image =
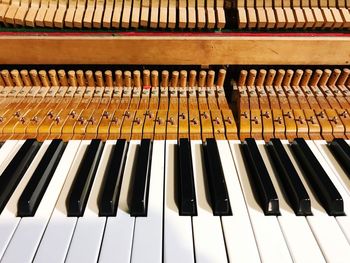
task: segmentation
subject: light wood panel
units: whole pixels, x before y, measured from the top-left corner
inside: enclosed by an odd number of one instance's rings
[[[307,65],[312,64],[317,65],[325,64],[330,65],[347,65],[350,61],[350,37],[342,36],[329,37],[324,36],[316,37],[281,36],[277,37],[267,36],[226,36],[222,33],[221,36],[121,36],[31,36],[24,35],[18,36],[0,36],[0,64],[152,64],[197,65],[250,64],[267,64],[286,65],[290,64]]]

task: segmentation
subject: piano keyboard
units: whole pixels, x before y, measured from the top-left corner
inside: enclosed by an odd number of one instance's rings
[[[0,262],[161,262],[261,262],[347,262],[350,256],[350,175],[347,166],[343,161],[350,158],[350,142],[339,138],[330,143],[320,140],[312,141],[299,138],[292,141],[273,139],[268,142],[247,138],[243,142],[209,139],[205,142],[187,139],[154,141],[147,139],[126,141],[122,139],[103,142],[99,140],[73,140],[66,143],[59,139],[49,140],[39,143],[35,140],[8,140],[0,147]]]
[[[218,0],[145,0],[141,1],[135,0],[104,0],[100,1],[92,0],[54,0],[12,1],[2,0],[0,4],[0,22],[7,26],[12,25],[18,27],[73,28],[79,29],[104,28],[133,29],[144,28],[148,29],[211,30],[249,30],[253,29],[264,30],[332,29],[349,29],[350,25],[349,1],[345,0],[297,1],[267,0],[259,0],[255,1],[245,0],[230,1]]]

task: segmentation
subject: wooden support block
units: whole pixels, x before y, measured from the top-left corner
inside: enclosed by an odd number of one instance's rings
[[[225,13],[224,8],[224,0],[216,0],[216,27],[219,29],[223,29],[225,27],[226,23]]]
[[[200,115],[198,110],[199,109],[192,106],[190,101],[189,100],[189,117],[190,135],[190,139],[193,140],[200,140],[201,138],[201,130]]]
[[[133,1],[132,12],[131,23],[131,27],[136,28],[138,28],[139,27],[141,11],[140,1],[136,0]]]
[[[214,138],[218,140],[222,140],[226,139],[225,132],[225,127],[223,118],[220,110],[211,110],[211,116]]]
[[[258,87],[256,87],[259,100],[259,107],[260,109],[265,110],[270,109],[270,105],[269,98],[268,98],[266,93],[264,87],[260,86]]]
[[[169,0],[168,13],[168,28],[170,29],[174,29],[176,25],[176,17],[177,1],[175,0]]]
[[[137,110],[133,121],[133,125],[131,135],[131,139],[134,140],[142,140],[143,128],[147,110]]]
[[[51,12],[48,12],[45,18],[45,25],[52,26],[52,22],[54,26],[62,29],[65,22],[65,17],[67,10],[67,6],[60,3],[62,2],[60,1],[57,9],[54,15],[54,19],[52,21],[51,18],[51,14],[53,14],[53,10],[54,9],[49,9],[52,10]]]
[[[332,28],[335,22],[334,18],[330,9],[328,8],[321,8],[321,11],[323,15],[324,21],[324,23],[322,27],[325,28]]]
[[[196,26],[196,1],[194,0],[188,0],[188,5],[187,9],[188,17],[188,28],[191,29],[195,28]]]
[[[68,8],[64,17],[64,24],[66,27],[73,28],[74,24],[74,19],[75,13],[77,6],[78,0],[70,0],[68,6]],[[57,17],[57,12],[56,15]],[[56,21],[56,18],[55,19]]]
[[[315,25],[316,21],[314,15],[314,14],[311,8],[307,7],[303,7],[302,9],[305,17],[305,23],[304,28],[313,28]]]
[[[117,28],[119,28],[121,24],[122,15],[123,7],[123,0],[115,0],[114,2],[114,6],[112,20],[112,27]],[[129,11],[128,18],[130,17],[130,11],[131,13],[130,4],[129,7],[126,8],[126,11]],[[127,28],[129,25],[128,20],[129,19],[125,18],[125,21],[127,21]]]
[[[123,123],[121,127],[120,138],[123,139],[130,140],[132,135],[132,129],[135,118],[136,110],[125,110],[124,113]]]
[[[159,18],[159,27],[165,29],[167,27],[168,15],[168,0],[160,0]]]
[[[335,109],[325,109],[326,114],[328,117],[328,119],[332,127],[332,133],[335,139],[336,138],[346,138],[345,135],[345,128]]]
[[[182,29],[186,28],[187,24],[187,0],[179,0],[178,3],[178,27]],[[169,14],[170,16],[170,13]]]
[[[341,14],[342,19],[344,22],[342,27],[348,29],[346,28],[350,28],[350,13],[349,9],[343,8],[339,8],[340,16]]]
[[[111,113],[108,117],[106,121],[107,123],[107,121],[110,123],[105,125],[108,125],[109,129],[108,139],[111,140],[119,139],[121,134],[121,128],[123,124],[124,120],[124,115],[125,111],[123,110],[116,110],[113,115],[111,111],[109,112]]]
[[[20,3],[20,1],[18,0],[14,0],[16,1],[12,1],[8,8],[6,13],[4,17],[4,23],[9,24],[15,25],[15,16],[19,7]]]
[[[178,135],[178,117],[179,119],[178,109],[172,108],[174,109],[169,109],[168,115],[167,118],[167,127],[166,136],[167,140],[173,140],[177,139]]]
[[[102,19],[102,27],[107,28],[111,28],[112,24],[112,19],[114,8],[113,9],[114,1],[112,0],[106,0],[105,5],[105,6]],[[99,2],[100,1],[96,2],[99,3]],[[95,22],[95,17],[94,20]],[[120,19],[119,20],[120,22]]]
[[[262,132],[263,134],[262,125],[261,112],[259,109],[255,109],[250,111],[250,125],[251,129],[250,134],[251,132],[251,137],[257,140],[259,140],[263,139],[263,137]]]
[[[271,110],[267,109],[265,109],[261,111],[261,116],[263,131],[263,139],[266,141],[270,141],[271,138],[274,138],[274,123],[272,114]]]
[[[122,28],[129,28],[130,24],[130,22],[132,11],[132,0],[124,0],[124,4],[122,8],[122,12],[121,25]],[[134,1],[137,2],[139,1]]]
[[[9,0],[3,0],[0,4],[0,22],[4,23],[5,21],[5,16],[8,9],[10,5],[11,1]]]
[[[159,1],[161,0],[152,0],[151,8],[150,21],[150,27],[153,28],[158,28],[158,24],[159,8]]]
[[[336,110],[337,113],[340,119],[344,126],[345,131],[345,135],[348,140],[350,137],[350,118],[348,110],[344,109],[341,110]]]
[[[315,113],[320,124],[321,128],[321,135],[324,140],[329,141],[333,140],[333,134],[332,126],[329,121],[327,116],[324,110],[316,110]]]
[[[296,124],[297,130],[297,137],[299,138],[303,138],[306,140],[310,139],[309,138],[309,132],[308,125],[306,119],[306,118],[302,109],[294,109],[293,112]]]
[[[167,110],[159,110],[157,113],[157,118],[156,116],[155,124],[154,139],[157,140],[165,140],[166,138],[167,119]]]
[[[225,125],[225,131],[226,139],[231,140],[238,140],[238,136],[237,127],[232,111],[228,109],[226,109],[221,111],[222,113],[223,120]]]
[[[266,89],[266,93],[269,99],[270,103],[270,107],[272,110],[275,109],[280,109],[280,107],[279,100],[273,87],[271,86],[266,86],[265,89]]]
[[[267,22],[266,28],[271,29],[276,27],[277,19],[275,15],[274,9],[271,7],[266,7],[265,10],[266,14]]]
[[[82,28],[83,26],[83,20],[85,11],[86,1],[89,1],[87,0],[78,0],[77,7],[75,11],[73,22],[74,29],[75,28]]]
[[[85,12],[83,18],[83,26],[86,28],[92,28],[93,19],[95,8],[96,1],[94,0],[87,0],[87,5],[85,9]]]
[[[285,17],[286,21],[285,28],[294,28],[294,27],[296,23],[293,10],[289,7],[285,7],[287,8],[284,8]]]
[[[21,6],[18,10],[16,14],[16,20],[18,20],[18,23],[16,24],[20,24],[32,27],[36,26],[35,25],[35,19],[40,6],[40,0],[32,0],[31,3],[30,8]]]
[[[284,109],[282,110],[284,119],[285,127],[285,131],[286,139],[288,139],[290,141],[297,137],[297,128],[293,112],[291,109]]]
[[[148,27],[149,21],[149,17],[151,5],[151,3],[149,3],[153,0],[146,0],[142,1],[141,11],[140,24],[143,27]]]
[[[246,28],[248,24],[248,16],[245,8],[243,7],[239,7],[237,8],[238,18],[238,28],[241,29]]]
[[[280,108],[283,109],[290,109],[289,101],[285,93],[284,92],[283,88],[281,87],[276,86],[275,89],[275,91],[277,95],[279,102]]]
[[[216,23],[216,19],[214,7],[214,0],[207,0],[206,3],[206,9],[207,23],[207,27],[208,29],[212,29],[215,28]]]
[[[329,8],[332,14],[334,19],[334,23],[332,27],[333,28],[342,28],[344,23],[343,18],[341,14],[339,9],[335,7],[331,7]]]
[[[276,20],[276,28],[284,28],[286,27],[287,19],[285,14],[283,8],[279,7],[276,7],[274,8]]]
[[[249,28],[253,28],[257,27],[258,23],[258,17],[257,19],[256,9],[251,7],[247,8],[246,7],[247,17],[247,27]]]
[[[101,28],[103,17],[103,13],[107,11],[107,2],[105,7],[105,1],[103,0],[97,0],[96,3],[95,10],[93,14],[93,16],[92,23],[94,28]]]
[[[296,22],[295,24],[295,28],[304,28],[306,23],[306,19],[304,15],[305,15],[303,11],[300,7],[294,7],[293,9],[295,17]]]
[[[314,110],[310,109],[304,109],[303,112],[304,110],[305,119],[307,123],[309,132],[309,138],[312,140],[320,140],[322,139],[321,134],[321,128],[316,116]]]
[[[44,27],[45,25],[45,19],[46,13],[47,13],[49,9],[49,5],[50,1],[48,0],[42,0],[40,5],[39,9],[35,18],[35,25],[37,26]],[[56,11],[57,5],[57,0],[56,3],[56,8],[54,8],[54,11]],[[51,22],[53,20],[52,18]],[[53,16],[52,17],[53,19]]]
[[[267,26],[267,22],[268,22],[265,10],[263,7],[259,7],[254,10],[256,10],[257,20],[257,27],[260,28],[265,28]]]

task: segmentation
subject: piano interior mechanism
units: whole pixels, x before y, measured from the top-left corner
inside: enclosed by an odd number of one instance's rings
[[[294,0],[290,1],[272,0],[141,0],[0,0],[0,262],[21,262],[251,262],[350,262],[350,256],[350,16],[350,0]]]

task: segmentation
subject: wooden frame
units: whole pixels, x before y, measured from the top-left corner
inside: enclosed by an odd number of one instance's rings
[[[90,35],[51,35],[47,36],[23,35],[10,35],[0,35],[0,64],[141,64],[206,65],[256,65],[263,64],[286,65],[346,65],[350,63],[350,37],[345,35],[335,36],[256,36],[252,35],[236,36],[222,34],[218,36],[194,36],[188,35],[173,36],[169,35],[161,36],[132,36]]]

